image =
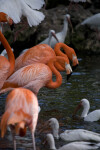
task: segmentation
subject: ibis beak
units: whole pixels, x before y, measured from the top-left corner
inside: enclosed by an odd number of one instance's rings
[[[55,33],[52,33],[52,34],[57,41],[59,44],[59,42],[58,38],[57,38]]]
[[[73,118],[75,116],[77,112],[82,106],[82,102],[78,103],[80,104],[75,108],[74,114],[73,112]]]
[[[72,70],[75,70],[78,66],[80,64],[76,64],[78,65],[72,66]]]
[[[68,18],[67,19],[68,21],[71,26],[72,30],[72,34],[74,32],[71,20]]]

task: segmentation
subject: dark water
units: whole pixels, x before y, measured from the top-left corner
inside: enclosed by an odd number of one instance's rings
[[[43,125],[44,122],[52,117],[54,117],[58,119],[60,123],[60,132],[64,131],[65,129],[69,129],[80,128],[89,130],[94,131],[100,133],[100,122],[90,123],[86,123],[80,120],[73,120],[72,117],[73,112],[76,106],[80,101],[83,98],[87,98],[90,102],[91,106],[90,111],[97,109],[100,109],[100,57],[98,56],[78,56],[79,60],[79,64],[78,68],[74,71],[71,77],[67,83],[66,79],[66,75],[64,71],[62,74],[63,78],[63,82],[61,86],[57,89],[49,89],[45,88],[41,89],[38,95],[38,98],[41,109],[41,111],[39,115],[38,124],[36,132],[36,140],[37,150],[47,150],[48,148],[49,147],[43,145],[43,140],[46,134],[52,132],[48,129],[44,132],[40,134],[38,134],[38,128]],[[20,150],[31,150],[32,148],[32,142],[31,135],[30,131],[28,131],[26,137],[23,138],[17,137],[17,149]],[[13,145],[9,132],[8,132],[4,139],[0,139],[0,150],[4,149],[9,150],[13,149]],[[3,95],[0,99],[0,114],[2,114],[4,110],[4,104],[6,96]],[[64,144],[66,144],[59,141],[57,141],[56,146],[58,147]]]

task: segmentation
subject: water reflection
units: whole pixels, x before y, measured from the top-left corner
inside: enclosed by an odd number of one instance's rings
[[[92,57],[87,56],[83,57],[83,56],[78,58],[80,63],[76,70],[73,73],[71,77],[67,83],[66,80],[66,75],[64,72],[62,73],[63,77],[63,82],[61,86],[57,89],[52,89],[42,88],[39,93],[38,96],[39,102],[41,109],[40,115],[39,116],[38,125],[36,133],[36,141],[38,150],[40,149],[47,150],[47,147],[40,146],[41,144],[42,138],[45,133],[40,133],[42,134],[38,135],[38,127],[42,125],[44,121],[45,121],[52,117],[56,117],[59,121],[61,124],[60,128],[61,132],[65,130],[65,129],[69,129],[80,128],[89,130],[94,131],[100,133],[100,122],[88,123],[78,120],[72,120],[72,116],[75,106],[79,103],[82,98],[86,98],[90,101],[90,105],[91,105],[90,111],[97,109],[100,109],[100,88],[99,90],[100,84],[100,65],[99,67],[100,62],[100,58],[96,56],[90,56]],[[32,143],[31,134],[28,130],[26,137],[25,138],[21,138],[17,137],[17,144],[18,150],[26,149],[29,150],[32,148]],[[4,148],[8,150],[7,148],[12,148],[13,146],[11,140],[10,142],[10,137],[9,132],[6,137],[4,139],[0,139],[0,150]],[[0,97],[0,115],[3,114],[6,95],[4,95]],[[65,143],[60,143],[60,145],[64,144]]]

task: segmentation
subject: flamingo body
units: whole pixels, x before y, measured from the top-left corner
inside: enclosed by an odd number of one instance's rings
[[[4,92],[11,90],[12,88],[21,87],[27,88],[31,90],[35,93],[37,94],[40,88],[43,88],[41,87],[45,86],[49,88],[56,88],[60,86],[62,82],[62,77],[61,75],[57,70],[54,65],[56,61],[57,61],[61,60],[65,62],[65,66],[66,72],[69,72],[70,68],[69,69],[69,65],[66,64],[66,58],[57,56],[58,57],[53,58],[49,61],[47,65],[46,65],[42,63],[36,63],[29,65],[25,66],[18,70],[9,77],[8,80],[7,79],[3,87],[4,88],[2,88]],[[54,73],[56,77],[56,81],[54,83],[52,80],[52,72]],[[1,91],[2,94],[2,89]]]
[[[56,150],[83,150],[94,149],[98,149],[100,146],[100,144],[96,144],[89,142],[82,142],[84,141],[80,142],[73,142],[65,145],[57,149],[56,149],[55,144],[55,142],[52,134],[47,134],[47,139],[46,139],[50,147],[50,149]]]
[[[29,27],[36,26],[40,23],[41,23],[42,20],[44,20],[44,16],[43,13],[42,13],[38,11],[44,4],[44,0],[9,0],[11,1],[5,0],[6,1],[0,0],[0,12],[5,12],[7,15],[13,19],[14,23],[19,23],[22,16],[25,16],[27,18],[28,24],[31,26]]]
[[[6,101],[5,112],[2,117],[1,120],[1,135],[3,138],[6,132],[7,126],[11,127],[11,131],[13,130],[14,133],[21,136],[26,134],[26,127],[28,126],[31,130],[32,134],[34,134],[37,123],[38,115],[38,102],[37,98],[34,93],[33,94],[30,90],[22,88],[16,88],[8,94]]]
[[[21,69],[20,68],[33,63],[38,62],[45,63],[45,64],[52,58],[56,56],[55,52],[53,51],[51,47],[46,44],[41,44],[37,45],[31,48],[22,54],[16,59],[15,64],[15,70]]]

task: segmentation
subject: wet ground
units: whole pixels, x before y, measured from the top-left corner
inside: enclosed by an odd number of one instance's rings
[[[41,111],[39,115],[38,124],[36,132],[36,140],[37,150],[47,150],[48,146],[47,145],[43,146],[43,140],[46,134],[52,132],[48,129],[48,127],[46,131],[40,134],[38,134],[38,130],[43,124],[46,121],[52,117],[54,117],[58,119],[60,124],[60,132],[64,131],[66,129],[71,129],[80,128],[89,130],[94,131],[100,133],[100,122],[88,123],[84,122],[81,120],[73,120],[72,118],[73,112],[75,108],[82,98],[87,98],[90,102],[91,106],[90,111],[97,109],[100,109],[100,57],[98,56],[78,56],[79,60],[79,64],[78,68],[74,71],[71,77],[67,83],[65,72],[62,72],[63,80],[63,82],[61,86],[57,89],[52,89],[42,88],[39,93],[38,96],[39,104],[41,108]],[[23,138],[17,137],[17,150],[31,150],[32,148],[32,143],[31,134],[29,130],[28,131],[26,137]],[[4,139],[0,139],[0,150],[9,150],[13,149],[13,144],[11,138],[10,133],[8,132]],[[2,95],[0,98],[0,115],[3,114],[6,95]],[[66,143],[61,141],[56,141],[56,144],[57,148],[62,145]]]

